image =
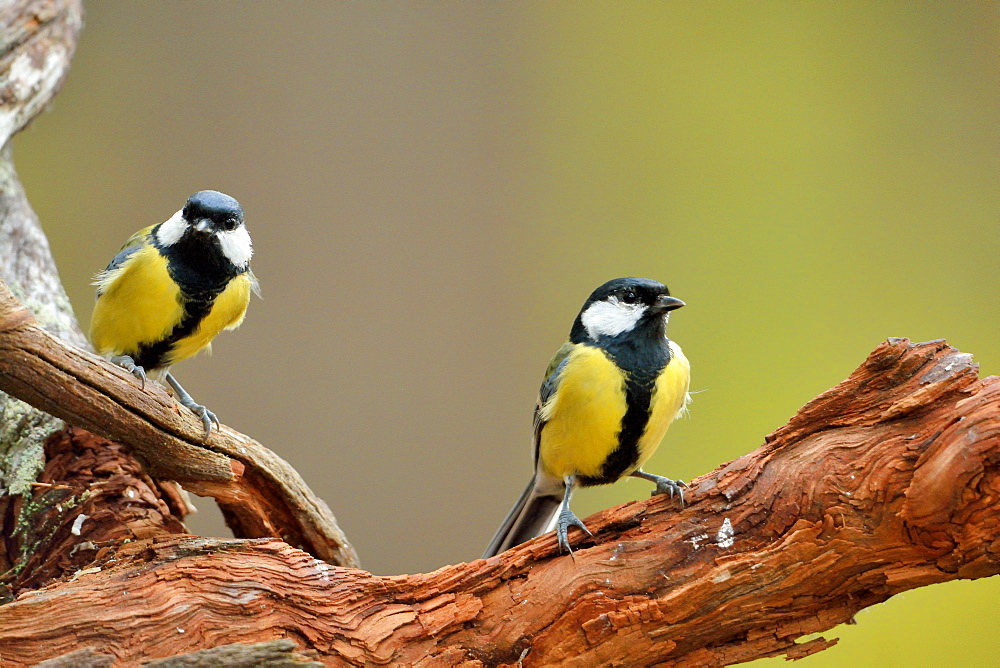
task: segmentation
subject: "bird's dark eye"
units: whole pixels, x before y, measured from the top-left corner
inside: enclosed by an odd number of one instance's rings
[[[622,301],[627,304],[632,304],[636,303],[637,299],[637,294],[632,290],[626,290],[622,295]]]
[[[239,223],[238,219],[232,218],[228,218],[223,221],[223,228],[227,231],[231,231],[237,228]]]

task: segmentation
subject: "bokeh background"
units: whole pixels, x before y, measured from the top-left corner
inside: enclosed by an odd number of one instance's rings
[[[240,331],[217,338],[214,354],[176,367],[183,384],[226,423],[257,438],[291,462],[333,509],[368,569],[383,574],[424,571],[476,558],[530,475],[529,438],[533,401],[543,371],[589,291],[612,276],[637,275],[659,278],[690,305],[672,319],[670,332],[692,359],[696,394],[690,417],[675,424],[648,470],[688,480],[754,448],[810,398],[846,377],[884,337],[943,338],[977,357],[984,374],[1000,372],[1000,226],[1000,21],[996,2],[697,3],[126,3],[93,1],[69,80],[51,110],[15,141],[15,157],[81,321],[87,326],[94,294],[88,284],[133,230],[168,218],[194,190],[221,189],[242,201],[257,250],[253,265],[264,289]],[[984,665],[996,661],[1000,584],[996,579],[915,590],[858,615],[858,625],[834,629],[840,645],[806,660],[809,665]],[[579,515],[645,495],[649,485],[634,481],[576,495]],[[192,530],[225,536],[218,513],[203,499]]]

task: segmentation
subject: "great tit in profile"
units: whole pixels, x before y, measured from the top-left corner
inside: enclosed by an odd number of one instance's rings
[[[203,421],[206,439],[213,425],[220,426],[217,416],[203,405],[196,403],[169,372],[171,365],[210,348],[211,340],[224,329],[236,329],[243,321],[252,291],[259,295],[257,281],[248,267],[253,249],[240,204],[233,197],[207,189],[191,196],[182,209],[164,222],[142,229],[130,238],[106,268],[94,277],[97,293],[90,334],[96,350],[140,379],[165,380],[171,387],[178,402],[198,415]]]
[[[571,329],[568,342],[561,347],[549,364],[535,408],[533,445],[535,470],[532,480],[495,535],[485,553],[487,558],[555,528],[560,551],[570,551],[568,529],[574,526],[590,534],[583,522],[569,509],[573,487],[609,484],[629,475],[655,482],[656,492],[679,496],[682,504],[684,483],[644,472],[641,467],[655,451],[672,421],[683,411],[689,399],[690,366],[680,347],[666,337],[665,330],[670,312],[686,304],[670,295],[666,285],[645,278],[618,278],[599,287],[586,300]]]

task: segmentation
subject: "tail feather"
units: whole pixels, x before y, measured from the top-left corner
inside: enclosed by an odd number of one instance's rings
[[[482,558],[488,558],[533,538],[553,530],[562,499],[562,491],[549,489],[542,490],[537,483],[537,475],[533,477],[518,501],[509,512],[484,553]],[[551,488],[551,483],[545,486]]]

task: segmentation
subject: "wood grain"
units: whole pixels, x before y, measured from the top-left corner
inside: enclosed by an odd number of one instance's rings
[[[67,345],[38,326],[33,317],[0,281],[0,390],[66,422],[127,446],[154,478],[177,481],[194,492],[215,497],[235,534],[241,537],[278,536],[320,558],[339,565],[357,565],[357,557],[326,504],[313,493],[295,470],[270,450],[248,437],[224,426],[205,441],[201,422],[192,412],[180,408],[161,386],[150,381],[143,388],[132,375],[85,350]]]
[[[23,594],[0,610],[0,645],[5,663],[17,667],[86,647],[98,647],[124,665],[235,642],[251,643],[288,637],[327,665],[630,665],[722,665],[782,654],[795,659],[831,646],[837,639],[797,640],[851,620],[857,611],[912,588],[955,579],[984,577],[1000,573],[1000,378],[979,379],[970,357],[939,341],[918,344],[894,338],[879,346],[848,379],[810,402],[756,450],[693,481],[686,509],[660,497],[618,506],[586,519],[594,539],[572,533],[576,557],[559,556],[551,533],[490,559],[444,567],[432,573],[382,577],[358,570],[331,566],[278,540],[211,540],[187,536],[158,536],[110,549],[80,577]]]

